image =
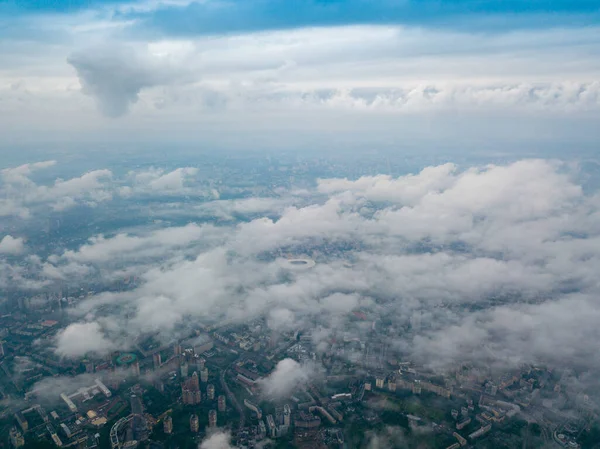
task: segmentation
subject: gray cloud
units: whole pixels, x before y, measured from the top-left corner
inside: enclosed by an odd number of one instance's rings
[[[255,113],[257,106],[263,111],[304,110],[304,114],[317,109],[337,109],[367,112],[402,113],[451,111],[460,108],[462,112],[495,111],[525,111],[571,113],[598,112],[600,104],[600,84],[595,80],[599,66],[589,61],[579,41],[595,48],[594,30],[533,30],[522,35],[518,45],[514,35],[476,36],[466,33],[451,33],[403,28],[366,26],[284,31],[172,41],[97,46],[71,54],[67,61],[76,71],[84,93],[94,98],[101,112],[110,117],[124,116],[144,91],[148,101],[141,108],[152,112],[176,109],[182,118],[200,112],[218,111]],[[522,55],[524,41],[535,42],[537,64],[524,64],[519,61],[532,58],[531,54]],[[569,59],[580,71],[565,70]],[[561,38],[568,40],[568,45],[557,45]],[[473,57],[480,61],[473,67]],[[346,70],[349,63],[354,70]]]
[[[85,51],[72,54],[68,59],[68,63],[74,67],[81,83],[84,93],[93,97],[102,113],[109,117],[118,117],[127,113],[130,107],[138,101],[140,91],[145,88],[165,84],[173,81],[176,77],[176,73],[169,68],[168,62],[157,63],[157,59],[137,51],[132,47],[118,45],[92,48]]]

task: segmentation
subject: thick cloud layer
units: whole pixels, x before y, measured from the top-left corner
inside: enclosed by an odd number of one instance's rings
[[[524,160],[508,164],[465,168],[448,163],[396,178],[385,175],[348,179],[322,179],[297,202],[292,192],[282,192],[279,199],[225,200],[203,204],[201,214],[250,214],[248,220],[218,226],[193,224],[105,236],[94,236],[78,248],[57,253],[45,259],[29,260],[29,277],[15,265],[4,272],[13,277],[13,284],[29,283],[29,288],[93,275],[111,279],[136,274],[139,284],[131,291],[98,294],[82,300],[72,312],[77,321],[55,340],[56,352],[67,357],[128,347],[140,333],[151,331],[168,340],[194,322],[240,321],[262,315],[274,333],[295,329],[307,331],[319,350],[326,350],[336,341],[365,337],[371,330],[385,325],[389,343],[406,357],[443,369],[459,360],[488,361],[506,367],[527,361],[594,368],[597,362],[591,345],[580,343],[597,340],[600,288],[596,275],[600,266],[600,200],[596,193],[585,193],[575,178],[574,166],[554,161]],[[152,182],[171,172],[153,171],[132,183],[130,195],[147,195]],[[288,255],[314,257],[316,265],[296,266],[286,261]],[[294,366],[286,379],[305,380],[303,367]],[[119,188],[106,181],[101,189],[115,193]],[[95,338],[69,338],[88,332]],[[262,211],[269,217],[253,218]],[[271,394],[284,394],[276,388]]]
[[[561,46],[552,51],[557,36],[567,41],[581,41],[593,46],[592,30],[529,31],[520,36],[504,34],[494,37],[447,31],[430,31],[388,26],[348,26],[336,28],[305,29],[179,40],[151,42],[144,46],[109,46],[76,53],[67,60],[76,69],[85,93],[95,98],[101,111],[108,116],[121,116],[137,101],[142,90],[160,86],[169,90],[151,94],[152,102],[158,110],[168,107],[214,108],[215,103],[235,110],[241,106],[247,110],[258,104],[267,109],[287,107],[332,108],[360,111],[415,112],[453,108],[472,109],[532,109],[538,111],[597,111],[599,103],[599,84],[583,74],[570,72],[557,79],[548,79],[548,72],[539,71],[538,66],[552,66],[554,74],[565,70],[556,63],[557,53],[567,61],[583,50],[574,46],[569,52]],[[537,51],[538,65],[523,65],[518,58],[524,52],[522,40],[527,40]],[[593,63],[579,68],[584,72],[598,70]],[[472,68],[472,58],[486,61]],[[350,63],[356,70],[345,70]],[[195,81],[191,87],[185,84],[190,80]]]
[[[167,269],[148,271],[142,278],[146,281],[132,294],[100,295],[99,304],[113,303],[132,308],[134,315],[126,327],[140,330],[158,327],[168,333],[187,315],[236,319],[270,310],[269,323],[275,331],[283,326],[302,326],[307,317],[317,314],[326,318],[325,326],[340,326],[349,312],[362,309],[398,318],[401,324],[417,316],[423,330],[408,341],[400,340],[422,358],[444,364],[463,355],[439,345],[447,342],[457,348],[487,344],[484,356],[493,353],[500,357],[515,355],[519,360],[551,357],[550,348],[564,348],[554,359],[568,355],[583,361],[586,354],[574,350],[575,339],[567,339],[555,332],[533,333],[524,347],[518,329],[502,328],[504,322],[516,327],[519,321],[498,318],[509,313],[534,315],[529,324],[550,329],[554,312],[575,303],[586,305],[586,316],[593,316],[598,307],[586,293],[597,288],[593,267],[598,261],[595,230],[598,198],[584,195],[580,187],[572,182],[561,164],[530,159],[505,166],[492,166],[465,170],[449,165],[424,169],[421,173],[394,179],[384,176],[355,180],[320,180],[318,189],[330,199],[304,207],[288,207],[277,220],[259,219],[238,225],[229,238],[209,241],[214,247],[191,260],[176,262]],[[355,242],[362,247],[323,261],[310,270],[290,271],[278,260],[260,262],[252,256],[283,247],[290,249],[318,238],[321,242]],[[84,263],[93,254],[102,254],[108,242],[99,238],[65,257],[75,262]],[[182,230],[174,228],[158,232],[179,237],[176,241],[188,242]],[[576,335],[593,337],[595,327],[580,326]],[[95,311],[94,298],[79,306],[84,313]],[[574,298],[565,294],[576,287],[582,296]],[[484,312],[470,313],[470,307],[484,305]],[[110,246],[124,251],[128,246],[116,241]],[[149,235],[155,246],[164,239]],[[432,357],[441,350],[446,356]],[[564,323],[567,330],[575,324]],[[200,227],[196,238],[202,238]]]

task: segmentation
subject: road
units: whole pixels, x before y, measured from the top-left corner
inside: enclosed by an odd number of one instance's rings
[[[243,409],[237,400],[235,396],[228,387],[225,377],[226,370],[221,370],[220,377],[221,386],[226,393],[228,399],[235,407],[238,411],[240,415],[239,429],[241,430],[245,424],[245,414]]]

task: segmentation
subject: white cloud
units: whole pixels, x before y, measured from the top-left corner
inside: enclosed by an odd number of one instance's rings
[[[193,191],[189,186],[194,180],[199,170],[194,167],[181,167],[168,172],[159,168],[152,168],[142,171],[132,171],[127,175],[134,181],[131,187],[127,186],[121,189],[122,196],[130,196],[136,194],[167,194],[172,193],[177,194],[190,193]]]
[[[51,284],[51,282],[37,275],[41,268],[41,261],[39,257],[34,255],[28,255],[18,263],[11,264],[4,260],[0,259],[0,286],[5,289],[20,290],[27,292],[39,290]]]
[[[324,310],[336,314],[346,314],[350,312],[359,305],[360,300],[359,296],[354,294],[349,294],[335,293],[322,299],[321,303]]]
[[[24,207],[18,202],[11,199],[2,199],[0,202],[0,217],[9,217],[13,216],[18,217],[21,219],[26,219],[30,217],[30,212],[28,208]]]
[[[142,259],[154,256],[163,256],[168,248],[183,247],[202,238],[206,238],[209,227],[203,227],[192,223],[182,227],[175,227],[157,230],[145,235],[139,236],[123,234],[118,234],[113,237],[107,238],[101,235],[90,238],[89,243],[83,245],[75,251],[66,251],[63,255],[65,259],[83,263],[93,263],[114,261],[118,259]]]
[[[79,177],[66,180],[59,179],[55,181],[54,185],[50,187],[41,186],[33,193],[34,197],[32,199],[37,201],[47,199],[70,199],[75,200],[81,198],[89,197],[92,200],[102,201],[110,198],[110,194],[104,189],[106,181],[112,179],[112,172],[106,169],[90,171]]]
[[[234,449],[234,447],[231,443],[231,434],[227,432],[218,431],[209,435],[199,444],[199,449]]]
[[[493,364],[503,365],[506,367],[517,366],[521,363],[536,363],[565,366],[573,366],[597,369],[599,365],[593,358],[594,349],[589,345],[578,343],[597,339],[600,335],[596,326],[591,325],[600,317],[600,308],[597,301],[592,297],[580,294],[563,296],[559,299],[546,301],[538,305],[521,304],[493,307],[464,317],[456,324],[415,339],[415,354],[420,354],[432,366],[444,366],[460,358],[464,360],[488,360]]]
[[[10,235],[5,235],[0,242],[0,254],[10,254],[15,255],[20,254],[24,251],[25,247],[23,238],[19,237],[14,237]]]
[[[292,329],[295,322],[295,315],[291,310],[283,308],[278,308],[270,310],[267,322],[270,329],[276,330],[288,330]]]
[[[427,167],[416,175],[409,174],[395,179],[388,175],[366,176],[354,181],[346,179],[319,179],[318,184],[318,191],[329,194],[349,191],[363,196],[372,201],[391,201],[407,205],[411,205],[422,199],[424,195],[435,193],[447,188],[453,181],[453,174],[457,169],[456,165],[448,163],[443,165],[434,167]]]
[[[86,323],[75,323],[71,324],[57,334],[56,339],[56,352],[62,356],[76,358],[81,357],[89,353],[93,353],[101,355],[105,354],[111,350],[114,346],[112,342],[106,338],[99,323],[95,322],[88,322]]]
[[[46,161],[3,169],[0,173],[0,217],[9,217],[30,218],[42,209],[45,213],[49,208],[55,211],[62,211],[81,205],[92,207],[111,201],[115,197],[131,198],[144,195],[160,196],[177,195],[192,195],[196,197],[210,197],[209,193],[198,187],[196,176],[199,170],[194,167],[182,167],[169,171],[152,168],[148,170],[128,173],[124,178],[117,179],[109,169],[92,170],[80,176],[69,179],[56,179],[53,183],[38,185],[30,177],[34,171],[54,166],[56,161]]]
[[[35,170],[47,168],[55,165],[55,160],[30,164],[26,164],[15,168],[3,169],[1,179],[0,192],[6,198],[0,201],[0,216],[17,216],[21,218],[29,218],[31,214],[31,209],[38,206],[49,207],[58,211],[67,209],[79,204],[94,205],[99,202],[110,200],[112,195],[108,188],[108,184],[112,177],[111,171],[106,169],[90,171],[81,176],[66,180],[58,179],[51,185],[37,185],[29,177]]]
[[[197,168],[187,167],[189,168],[179,168],[173,171],[163,175],[158,178],[151,181],[149,185],[152,190],[181,190],[184,186],[184,182],[187,177],[195,176],[199,172]]]
[[[31,184],[29,177],[34,171],[51,167],[55,165],[57,161],[52,160],[48,161],[45,161],[22,165],[17,167],[4,169],[0,172],[4,183],[11,184],[24,184],[26,185]]]
[[[121,348],[142,332],[157,331],[166,339],[191,318],[194,323],[265,316],[269,327],[276,332],[292,329],[316,328],[312,337],[323,351],[333,338],[364,337],[378,315],[413,330],[389,339],[413,358],[447,367],[468,352],[474,359],[495,356],[505,364],[526,360],[566,360],[589,365],[587,349],[576,347],[576,338],[592,341],[596,331],[591,318],[599,314],[597,271],[600,267],[600,236],[597,225],[600,207],[597,196],[586,194],[571,176],[571,167],[552,161],[526,160],[509,164],[467,168],[445,165],[396,178],[379,176],[349,180],[320,180],[315,196],[304,196],[306,204],[284,207],[277,218],[259,218],[247,223],[216,228],[193,225],[161,229],[136,235],[97,236],[79,248],[36,264],[49,279],[66,279],[85,276],[90,268],[115,279],[133,272],[139,276],[139,286],[129,292],[105,294],[90,297],[78,304],[77,313],[120,322],[113,329],[101,324],[107,340]],[[301,254],[315,250],[316,266],[303,270],[289,270],[281,262],[282,253]],[[131,311],[127,317],[106,314],[112,303]],[[368,315],[368,321],[352,319],[358,309]],[[560,323],[561,331],[551,336],[555,323]],[[549,349],[555,348],[557,356],[549,357]],[[572,314],[570,309],[582,310],[581,314]],[[140,183],[161,176],[154,174]],[[293,372],[299,368],[288,361]],[[337,251],[338,243],[347,249]]]
[[[569,118],[579,126],[594,131],[581,118],[594,119],[600,112],[600,66],[590,55],[597,51],[596,28],[540,29],[486,34],[396,26],[355,26],[311,28],[146,41],[135,38],[126,42],[120,28],[98,27],[94,22],[79,46],[64,45],[59,51],[51,47],[43,61],[53,70],[23,75],[32,69],[17,58],[15,67],[0,78],[0,112],[10,113],[2,131],[25,134],[24,117],[34,121],[38,129],[67,131],[66,124],[56,120],[55,115],[71,117],[65,121],[85,134],[138,135],[164,137],[166,131],[176,129],[179,137],[193,140],[219,137],[221,141],[240,136],[239,142],[246,142],[246,136],[272,120],[299,131],[338,128],[353,133],[356,124],[373,139],[379,133],[405,136],[406,132],[428,133],[461,124],[458,134],[481,137],[490,135],[473,124],[482,122],[497,128],[499,118],[509,121],[510,129],[526,132],[527,127],[515,126],[526,121],[533,137],[542,138],[532,125],[541,121],[548,130],[552,117]],[[87,96],[91,96],[105,115],[121,117],[131,110],[133,118],[124,120],[122,127],[111,121],[99,121],[90,101],[78,93],[79,86]],[[384,119],[395,121],[394,130],[366,122],[369,117],[378,125]],[[398,115],[418,117],[414,126],[398,122]],[[570,129],[565,123],[554,119],[563,135]],[[199,119],[210,121],[210,125],[198,132]],[[71,53],[69,60],[74,72],[65,64],[65,54]],[[352,112],[340,120],[339,111]],[[433,125],[421,116],[442,124]],[[234,136],[222,134],[235,129]]]
[[[284,398],[289,395],[295,390],[306,385],[315,375],[314,367],[307,365],[303,365],[292,359],[287,358],[278,362],[273,372],[270,373],[268,377],[260,380],[261,387],[266,395],[270,397],[280,398]]]

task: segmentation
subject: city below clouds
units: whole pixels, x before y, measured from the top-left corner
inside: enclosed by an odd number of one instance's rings
[[[214,200],[196,190],[203,209],[189,209],[203,218],[209,210],[248,214],[241,222],[216,214],[217,222],[140,229],[106,235],[90,235],[86,242],[70,249],[57,247],[51,255],[40,255],[16,233],[2,238],[3,285],[33,291],[52,286],[76,286],[87,278],[109,283],[133,275],[140,280],[135,288],[121,292],[102,292],[82,300],[70,312],[75,321],[58,334],[52,344],[60,356],[76,357],[130,348],[140,333],[157,333],[163,341],[170,341],[192,323],[239,322],[264,315],[273,332],[314,326],[312,338],[317,346],[334,338],[362,337],[370,330],[347,319],[356,310],[384,316],[398,324],[418,322],[418,332],[392,339],[392,344],[415,360],[442,370],[461,360],[484,361],[504,367],[524,363],[568,364],[597,369],[592,347],[580,343],[598,338],[597,320],[600,316],[597,273],[600,261],[600,239],[597,226],[600,204],[597,193],[585,193],[578,181],[579,171],[574,164],[538,159],[499,165],[462,167],[451,164],[427,167],[416,173],[395,177],[387,175],[318,179],[314,189],[297,198],[292,190],[281,190],[277,199],[227,200]],[[178,169],[165,173],[154,169],[120,178],[89,175],[108,172],[103,168],[44,188],[28,178],[34,166],[41,169],[50,164],[33,164],[4,171],[4,197],[14,206],[11,213],[34,222],[54,203],[90,208],[120,200],[119,191],[129,186],[127,201],[142,200],[149,191],[171,197],[175,187],[189,196],[194,190],[194,169]],[[272,375],[296,384],[315,371],[284,362]],[[318,253],[315,266],[293,268],[282,254],[301,254],[307,251]],[[187,173],[187,182],[160,182],[162,189],[155,189],[157,180]],[[279,382],[269,382],[269,394],[279,394]],[[90,195],[103,200],[77,203]],[[325,247],[348,248],[329,254]],[[15,182],[27,188],[14,191]]]
[[[385,448],[456,447],[597,447],[599,391],[600,251],[600,7],[597,1],[361,0],[0,0],[0,439],[20,448],[21,429],[29,443],[46,431],[71,446],[80,433],[121,448],[154,437],[173,446],[224,449],[306,443],[311,447]],[[38,414],[47,425],[32,419],[29,432],[16,409]],[[36,401],[59,412],[50,422]]]

